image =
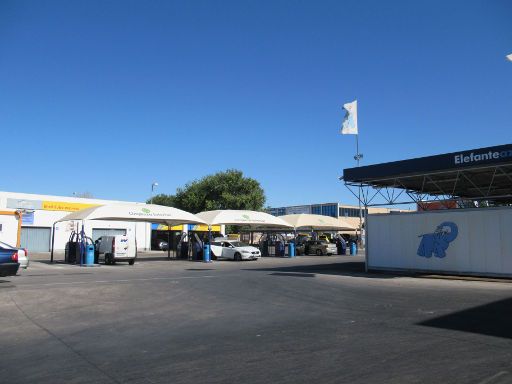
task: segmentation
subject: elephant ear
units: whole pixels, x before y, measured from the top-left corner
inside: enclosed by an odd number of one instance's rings
[[[444,234],[445,240],[449,242],[453,241],[456,238],[458,234],[458,227],[455,223],[451,222],[444,222],[438,227],[442,227],[442,231]]]

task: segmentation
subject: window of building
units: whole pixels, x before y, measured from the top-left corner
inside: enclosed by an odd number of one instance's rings
[[[352,208],[340,207],[339,210],[339,216],[342,217],[359,217],[359,209],[357,208]],[[363,216],[364,216],[365,209],[361,209]]]
[[[268,213],[275,216],[281,216],[286,214],[286,208],[282,207],[278,207],[280,208],[270,208],[268,209]]]
[[[321,206],[321,214],[325,216],[337,217],[336,213],[337,207],[337,205],[333,204],[328,204],[330,205],[325,205]]]

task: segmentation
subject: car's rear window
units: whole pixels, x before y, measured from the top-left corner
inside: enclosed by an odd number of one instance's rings
[[[0,241],[0,247],[11,249],[16,249],[10,245]]]

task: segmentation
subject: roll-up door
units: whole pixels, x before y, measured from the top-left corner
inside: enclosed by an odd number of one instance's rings
[[[51,232],[51,228],[39,227],[21,227],[21,247],[26,249],[30,252],[46,252],[50,251]]]

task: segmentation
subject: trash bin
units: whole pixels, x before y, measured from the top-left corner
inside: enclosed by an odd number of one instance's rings
[[[356,255],[357,253],[357,246],[356,242],[351,242],[350,245],[350,255]]]
[[[95,248],[93,244],[90,244],[86,246],[86,251],[85,264],[88,265],[92,265],[94,264],[95,254]]]
[[[210,255],[210,244],[208,243],[204,243],[203,246],[203,261],[209,263],[207,262],[211,262]]]
[[[288,256],[291,257],[295,257],[295,244],[293,242],[289,242],[288,247]]]

